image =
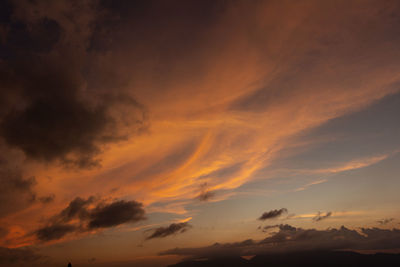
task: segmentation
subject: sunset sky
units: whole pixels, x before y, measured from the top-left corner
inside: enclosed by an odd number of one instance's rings
[[[106,0],[82,1],[18,0],[0,3],[0,266],[66,266],[70,260],[74,266],[166,266],[187,257],[201,258],[220,253],[237,253],[243,256],[261,252],[295,250],[311,244],[333,249],[400,250],[400,176],[400,2],[375,0],[280,1],[254,0],[180,0],[154,1]],[[309,231],[323,237],[306,242],[295,234]],[[285,242],[270,241],[280,233],[294,240],[289,247]]]

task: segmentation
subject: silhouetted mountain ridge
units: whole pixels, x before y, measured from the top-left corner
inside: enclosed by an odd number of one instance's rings
[[[363,254],[347,251],[314,251],[310,252],[300,252],[273,254],[257,255],[250,260],[246,260],[240,257],[218,258],[203,260],[190,260],[171,265],[168,267],[248,267],[252,266],[275,267],[302,267],[304,266],[311,267],[391,267],[400,266],[400,254],[388,254],[384,253],[370,254]]]

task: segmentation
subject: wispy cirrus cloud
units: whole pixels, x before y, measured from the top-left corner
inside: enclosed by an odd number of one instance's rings
[[[320,184],[324,183],[328,181],[327,179],[320,179],[322,180],[318,180],[308,183],[301,187],[295,189],[294,191],[302,191],[306,189],[311,186]]]

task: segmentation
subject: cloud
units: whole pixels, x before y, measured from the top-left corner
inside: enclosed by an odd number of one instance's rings
[[[386,218],[384,219],[376,221],[381,225],[385,225],[395,220],[393,219],[395,218]]]
[[[36,197],[36,193],[34,191],[34,186],[36,185],[36,181],[35,177],[23,177],[22,172],[19,167],[11,167],[11,164],[2,160],[2,157],[0,157],[0,217],[3,217],[9,214],[11,214],[24,209],[31,205],[35,202]]]
[[[196,258],[208,258],[228,256],[253,255],[294,252],[307,251],[348,249],[363,250],[395,249],[400,248],[400,229],[387,230],[376,228],[361,228],[361,234],[357,231],[349,229],[343,226],[338,229],[333,228],[325,230],[307,229],[298,228],[290,226],[281,226],[278,233],[274,233],[270,236],[260,241],[255,241],[250,239],[240,242],[220,244],[216,243],[210,246],[194,248],[177,248],[161,252],[160,255],[171,255],[190,256]]]
[[[87,43],[88,36],[81,33],[90,29],[89,25],[94,18],[88,19],[87,24],[80,24],[80,32],[70,29],[62,17],[62,12],[71,13],[77,19],[81,16],[91,17],[83,13],[87,8],[87,3],[78,4],[79,8],[70,3],[66,4],[61,12],[51,5],[46,8],[52,18],[45,16],[46,9],[39,3],[27,3],[12,6],[17,15],[9,18],[7,31],[5,35],[6,40],[0,66],[0,80],[2,84],[0,118],[0,136],[9,147],[21,150],[27,157],[38,161],[51,162],[57,161],[72,166],[84,168],[99,164],[97,156],[102,150],[103,145],[120,141],[130,135],[143,126],[144,109],[136,100],[118,90],[116,83],[111,90],[103,93],[100,88],[92,88],[92,84],[84,73],[84,69],[93,64],[84,44]],[[30,9],[36,10],[35,15],[23,17],[17,16]],[[81,45],[67,44],[73,40]],[[130,128],[129,134],[121,129]],[[125,113],[129,111],[129,117],[123,117]]]
[[[316,216],[312,218],[314,220],[312,221],[318,222],[322,220],[324,220],[328,218],[332,215],[332,212],[328,212],[324,214],[326,215],[324,215],[320,212],[318,212]]]
[[[201,201],[203,201],[205,202],[209,200],[215,196],[215,192],[214,192],[207,190],[208,183],[202,183],[200,187],[201,192],[197,198]]]
[[[316,185],[327,182],[329,180],[325,179],[321,179],[323,180],[318,180],[308,183],[301,187],[295,189],[294,191],[302,191],[306,189],[311,186]]]
[[[181,222],[183,223],[173,223],[171,224],[167,227],[160,227],[153,230],[152,229],[153,233],[150,236],[145,239],[147,240],[157,238],[163,238],[168,236],[186,232],[190,227],[191,229],[191,225],[186,222]]]
[[[288,231],[295,231],[296,229],[296,228],[288,224],[278,224],[276,225],[270,225],[262,227],[260,225],[259,229],[262,229],[263,232],[268,232],[268,230],[276,228],[279,228],[279,230]]]
[[[207,201],[215,196],[215,193],[214,192],[206,191],[207,192],[202,192],[198,197],[199,200],[202,201]]]
[[[391,154],[384,154],[386,155],[382,155],[364,158],[352,160],[341,165],[336,166],[334,167],[322,169],[317,169],[310,172],[321,173],[336,173],[363,168],[376,164],[388,158]]]
[[[69,203],[70,204],[57,215],[53,217],[53,220],[56,221],[64,222],[68,222],[72,219],[77,217],[81,220],[87,218],[88,214],[87,206],[93,202],[95,198],[93,196],[86,198],[86,200],[79,197],[77,197]]]
[[[265,212],[257,219],[264,221],[264,220],[273,219],[278,217],[285,213],[289,212],[288,211],[286,208],[282,208],[278,210],[277,209],[266,212]]]
[[[141,203],[134,201],[129,201],[121,200],[108,203],[101,200],[97,200],[97,205],[91,209],[88,205],[95,204],[96,199],[92,196],[85,199],[78,197],[71,201],[68,206],[59,213],[51,217],[48,221],[47,225],[36,230],[32,233],[41,241],[45,241],[58,240],[71,233],[81,233],[88,232],[94,229],[107,228],[112,227],[131,222],[132,223],[146,219],[145,212]]]
[[[90,229],[111,227],[130,222],[137,222],[145,219],[145,212],[141,203],[134,201],[128,201],[120,200],[122,201],[117,201],[110,204],[101,204],[97,206],[97,207],[90,211],[89,218],[88,228]]]
[[[117,186],[121,189],[110,196],[118,198],[126,196],[145,200],[146,204],[191,200],[199,194],[198,185],[207,181],[209,185],[208,192],[221,192],[235,189],[263,175],[256,175],[271,164],[288,145],[288,140],[336,118],[362,108],[398,90],[399,70],[399,22],[396,18],[397,7],[372,1],[360,7],[357,3],[315,1],[290,3],[279,1],[177,1],[172,4],[161,1],[132,2],[98,1],[15,1],[0,28],[1,41],[0,64],[0,138],[9,149],[17,150],[26,157],[21,178],[26,181],[35,176],[39,189],[55,193],[60,201],[70,196],[72,187],[79,195],[102,194]],[[32,185],[20,194],[9,193],[6,209],[19,210],[30,205],[29,197],[34,191]],[[41,217],[49,217],[47,208],[15,219],[15,224],[28,229]],[[57,169],[55,163],[84,168],[98,164],[101,159],[103,167],[86,172]],[[89,215],[93,203],[74,215],[71,223]],[[149,121],[152,125],[148,135],[138,135]],[[193,144],[179,155],[180,147],[193,140]],[[181,205],[167,210],[186,212]],[[46,176],[58,177],[47,184]],[[122,147],[117,143],[131,137]]]
[[[55,240],[59,239],[63,237],[67,234],[73,232],[77,229],[75,226],[66,224],[54,224],[52,225],[46,226],[35,231],[35,233],[38,239],[42,241],[46,241]]]

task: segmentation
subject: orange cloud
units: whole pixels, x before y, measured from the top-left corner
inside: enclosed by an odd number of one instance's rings
[[[25,173],[35,176],[38,182],[36,190],[40,195],[56,194],[55,202],[43,209],[38,202],[27,210],[4,219],[28,231],[43,217],[48,218],[76,196],[86,197],[95,194],[103,197],[133,199],[143,203],[147,212],[169,212],[179,214],[187,214],[186,205],[193,202],[200,191],[200,186],[206,182],[210,191],[233,190],[252,180],[256,172],[269,166],[283,148],[287,147],[291,138],[330,120],[361,109],[386,96],[398,92],[396,85],[400,78],[398,43],[381,41],[390,38],[385,36],[387,13],[382,14],[372,6],[361,10],[355,3],[340,2],[337,6],[323,1],[297,2],[271,1],[228,5],[211,27],[196,32],[197,41],[185,47],[173,23],[170,29],[155,26],[151,36],[157,40],[130,40],[129,22],[121,31],[128,31],[122,45],[107,53],[93,54],[101,68],[118,73],[124,83],[120,91],[136,97],[148,111],[149,129],[120,142],[104,144],[101,148],[101,166],[86,170],[66,169],[60,165],[29,162],[24,167]],[[386,155],[349,162],[341,166],[314,171],[320,173],[333,173],[365,167],[385,159]],[[220,194],[215,198],[222,201],[233,194]],[[162,208],[152,207],[153,203],[165,203]],[[319,180],[300,189],[323,182]],[[181,32],[189,32],[183,24]],[[367,19],[371,22],[367,25],[363,22]],[[126,131],[123,127],[114,131]]]

